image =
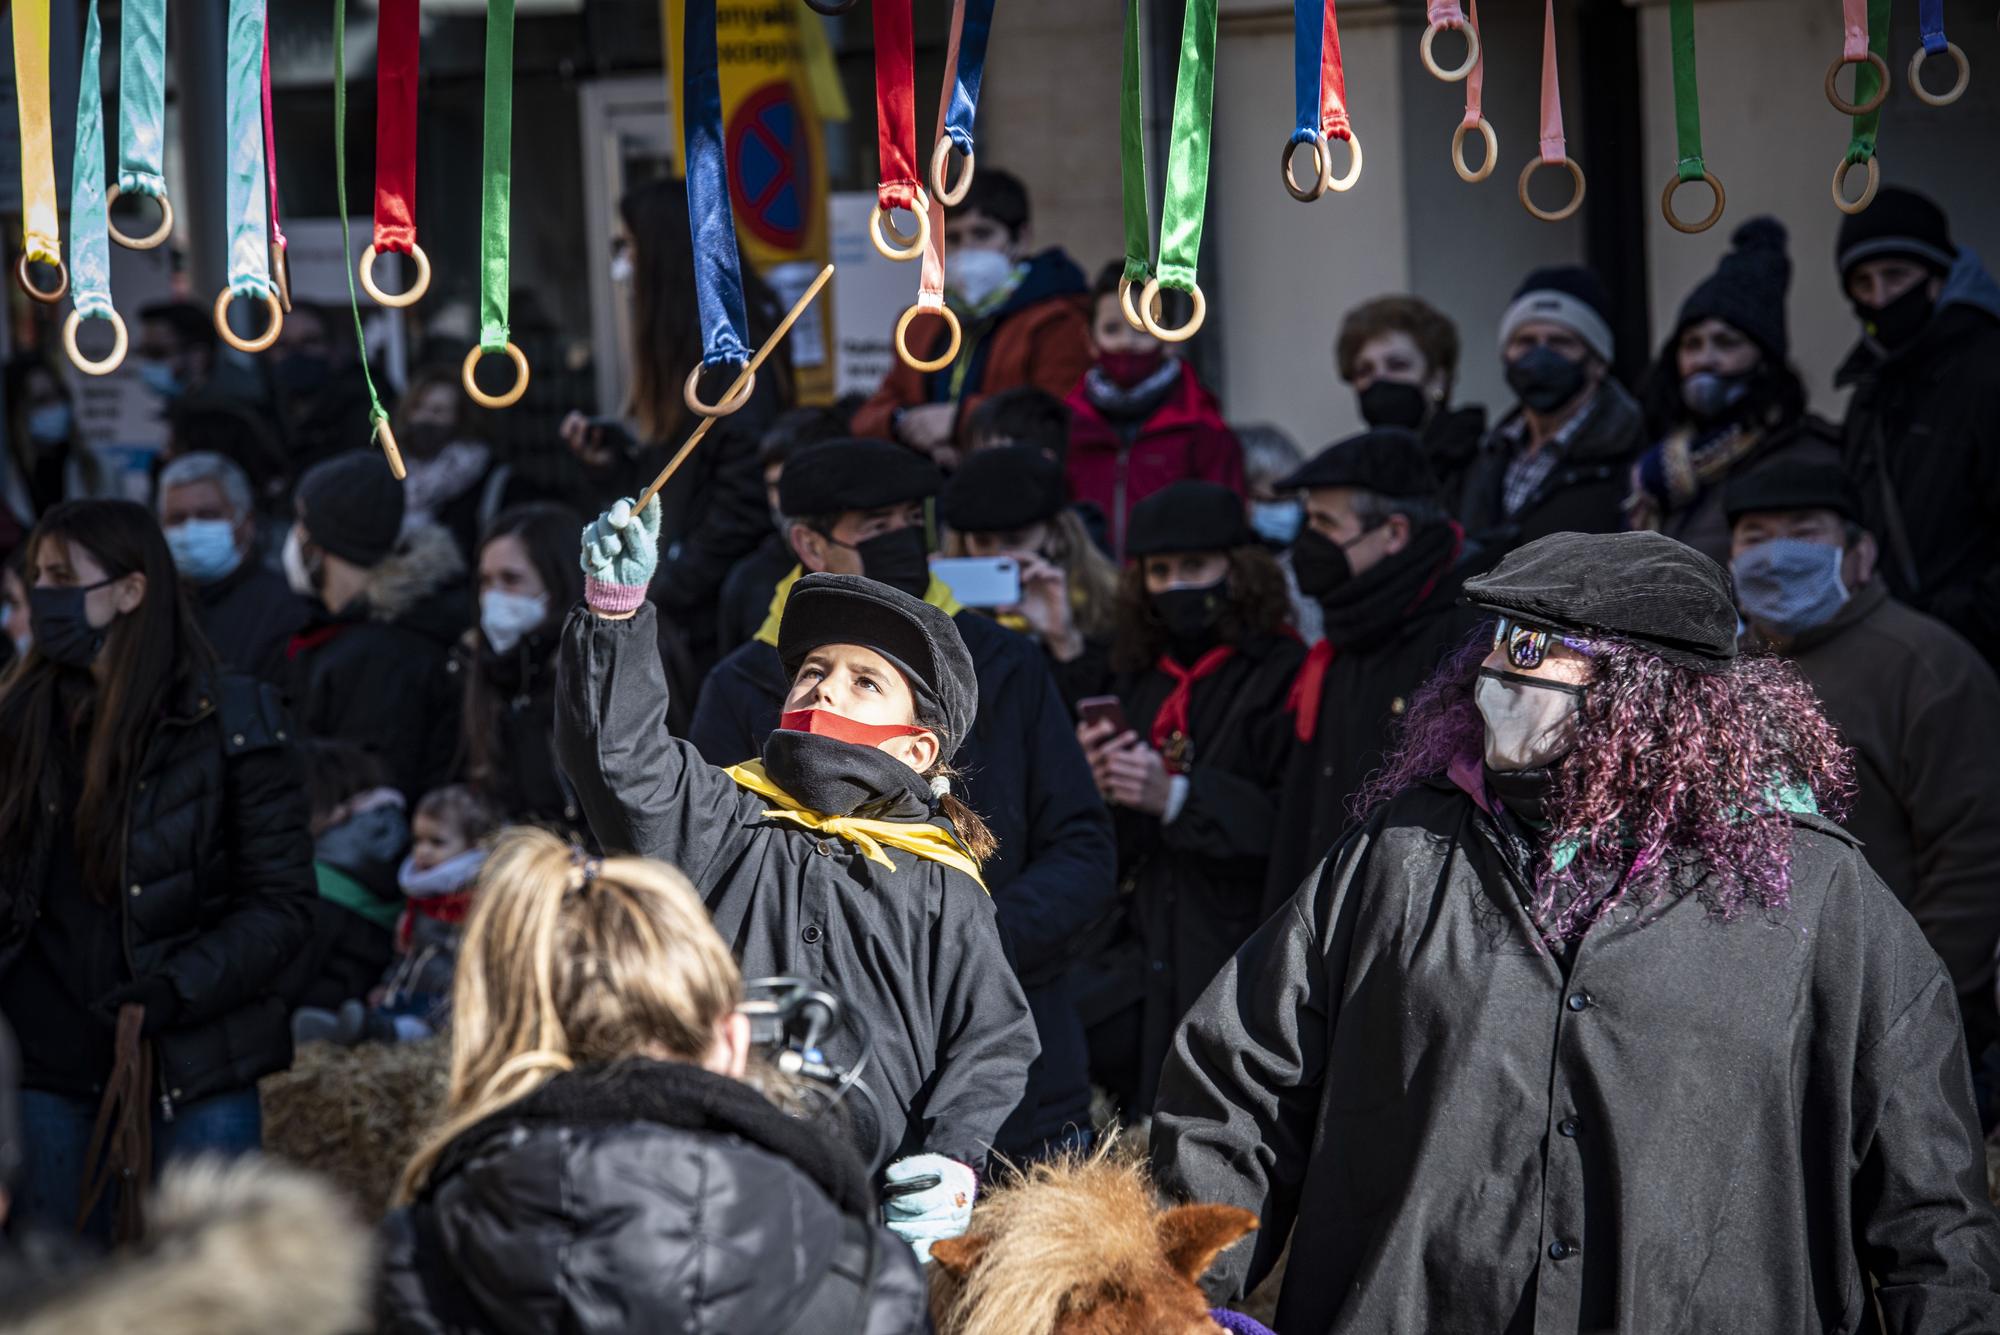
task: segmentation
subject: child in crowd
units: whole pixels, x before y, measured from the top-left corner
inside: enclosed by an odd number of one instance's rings
[[[387,783],[386,769],[378,758],[349,743],[316,739],[303,743],[317,891],[312,939],[288,973],[285,992],[300,1008],[293,1019],[296,1040],[325,1037],[333,1009],[377,981],[392,956],[392,935],[402,904],[396,872],[411,843],[403,794]]]

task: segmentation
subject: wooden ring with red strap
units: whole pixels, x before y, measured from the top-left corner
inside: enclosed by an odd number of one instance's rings
[[[1435,77],[1446,82],[1459,82],[1467,77],[1478,62],[1480,54],[1480,43],[1476,30],[1469,26],[1458,27],[1467,40],[1467,50],[1463,61],[1460,65],[1449,70],[1442,68],[1437,61],[1433,49],[1436,36],[1442,29],[1442,25],[1434,23],[1427,26],[1420,44],[1420,58],[1426,69]]]
[[[409,252],[416,266],[415,279],[409,288],[400,294],[387,293],[377,285],[373,277],[373,268],[380,252],[374,243],[365,249],[359,264],[359,279],[362,287],[374,301],[383,306],[397,309],[409,307],[422,299],[427,292],[432,276],[431,264],[421,245],[412,243]]]
[[[1558,162],[1551,163],[1538,156],[1529,160],[1519,177],[1518,194],[1523,206],[1537,219],[1547,222],[1555,222],[1565,220],[1577,212],[1585,198],[1586,184],[1584,174],[1580,166],[1573,158],[1565,156]],[[1534,203],[1529,193],[1529,181],[1536,171],[1544,165],[1564,167],[1571,175],[1575,188],[1573,198],[1557,210],[1545,210]]]
[[[895,346],[898,356],[908,367],[921,373],[931,373],[947,369],[955,360],[962,345],[962,331],[960,322],[955,312],[945,305],[927,306],[920,303],[907,307],[899,319],[895,329]],[[944,351],[935,358],[919,359],[909,351],[907,341],[908,331],[914,319],[921,315],[934,315],[945,321],[948,332],[948,340]]]
[[[1497,136],[1489,121],[1482,115],[1473,126],[1462,121],[1453,133],[1451,151],[1454,168],[1463,181],[1476,184],[1485,180],[1492,174],[1497,163]],[[1464,155],[1464,145],[1467,132],[1475,128],[1480,132],[1485,144],[1485,159],[1476,171],[1467,165]]]
[[[930,239],[930,224],[927,208],[920,199],[913,213],[917,225],[914,234],[906,236],[897,230],[889,212],[878,203],[872,208],[869,221],[870,238],[878,252],[890,260],[901,262],[920,258]]]
[[[1879,76],[1879,85],[1874,97],[1866,104],[1851,103],[1840,95],[1837,85],[1837,77],[1843,66],[1852,63],[1859,66],[1863,61],[1848,62],[1845,56],[1838,57],[1829,65],[1825,79],[1826,96],[1835,109],[1845,115],[1856,116],[1869,114],[1881,107],[1888,96],[1890,84],[1890,74],[1882,57],[1871,50],[1865,58],[1865,63],[1875,66]]]

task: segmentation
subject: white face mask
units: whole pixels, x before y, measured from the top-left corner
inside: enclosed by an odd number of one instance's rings
[[[317,600],[319,595],[312,576],[303,557],[299,528],[295,525],[288,534],[282,555],[282,562],[288,585],[297,596],[310,600]]]
[[[614,285],[622,285],[630,282],[633,276],[633,260],[630,252],[622,250],[612,255],[609,268],[610,278]]]
[[[1013,275],[1016,263],[1002,252],[986,249],[953,250],[947,255],[946,265],[948,286],[968,305],[978,307]]]
[[[1485,725],[1484,759],[1490,769],[1501,772],[1540,768],[1565,755],[1574,746],[1575,722],[1584,691],[1582,687],[1481,667],[1473,699]]]
[[[546,595],[532,596],[511,593],[495,589],[480,594],[480,627],[488,643],[496,653],[505,654],[512,650],[528,633],[541,625],[547,617],[548,601]]]

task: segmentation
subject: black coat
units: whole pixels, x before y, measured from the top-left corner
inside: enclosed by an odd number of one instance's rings
[[[470,632],[455,650],[451,668],[469,696],[476,678],[490,713],[484,717],[463,719],[460,730],[476,727],[490,730],[493,774],[467,777],[467,781],[514,823],[527,823],[562,832],[581,829],[582,811],[555,761],[553,737],[558,629],[532,632],[506,654],[494,654],[478,631]],[[461,735],[459,755],[470,765],[472,755],[469,735]]]
[[[797,564],[797,559],[787,542],[777,533],[769,533],[751,554],[740,559],[729,571],[721,589],[717,639],[718,655],[724,655],[751,641],[767,619],[776,588]]]
[[[1465,476],[1476,459],[1488,428],[1485,407],[1473,405],[1438,411],[1423,427],[1420,433],[1424,456],[1440,484],[1439,494],[1448,507],[1455,506],[1463,494]]]
[[[378,1329],[383,1335],[433,1335],[477,1331],[505,1335],[664,1335],[671,1331],[774,1335],[914,1335],[931,1330],[925,1285],[910,1247],[880,1225],[865,1172],[849,1153],[809,1125],[786,1117],[748,1086],[683,1063],[635,1061],[565,1073],[461,1134],[446,1147],[416,1202],[387,1219]]]
[[[307,941],[315,892],[303,772],[282,705],[273,688],[233,674],[189,690],[174,702],[150,739],[129,797],[122,873],[115,889],[126,972],[133,979],[167,978],[178,1002],[177,1018],[154,1038],[159,1098],[176,1105],[251,1086],[259,1077],[290,1065],[292,1049],[287,1006],[275,990],[281,969]],[[47,884],[50,849],[28,849],[0,887],[0,977],[21,965],[44,901],[49,895],[85,893],[75,884]],[[35,1022],[32,1014],[7,1017],[17,1029]]]
[[[254,551],[229,575],[211,584],[197,585],[189,581],[198,623],[226,671],[243,673],[283,688],[288,680],[287,649],[292,636],[306,624],[309,614],[306,604],[292,592],[284,578],[259,562]]]
[[[898,1156],[929,1150],[978,1166],[1019,1101],[1038,1045],[1025,1000],[1003,955],[990,896],[960,871],[892,849],[893,872],[869,860],[844,841],[767,818],[770,801],[740,786],[663,726],[667,689],[654,639],[654,610],[647,603],[629,620],[608,620],[580,607],[569,619],[559,657],[557,750],[595,836],[607,850],[626,850],[675,864],[693,881],[748,977],[788,975],[824,981],[865,1016],[873,1035],[873,1055],[863,1077],[880,1098],[888,1145]],[[844,1032],[825,1045],[834,1063],[851,1067],[860,1051]]]
[[[1081,951],[1084,931],[1110,913],[1115,901],[1115,844],[1111,826],[1040,647],[976,613],[961,610],[954,618],[975,665],[980,706],[972,731],[952,763],[963,774],[964,794],[998,841],[998,853],[981,869],[998,911],[1001,938],[1033,1010],[1042,1049],[1020,1109],[997,1142],[1003,1153],[1025,1154],[1070,1126],[1088,1127],[1090,1098],[1086,1044],[1072,996],[1071,966]],[[777,721],[788,685],[774,645],[754,640],[720,662],[704,686],[689,737],[711,763],[728,764],[757,756]]]
[[[1505,474],[1515,452],[1509,433],[1521,416],[1518,409],[1489,431],[1467,469],[1457,514],[1468,534],[1467,558],[1474,570],[1488,568],[1516,547],[1552,533],[1568,531],[1603,533],[1621,531],[1631,463],[1646,446],[1643,412],[1624,387],[1607,378],[1549,475],[1525,505],[1510,516],[1504,508]]]
[[[1438,783],[1399,795],[1347,841],[1221,975],[1177,1037],[1155,1112],[1153,1162],[1172,1192],[1256,1210],[1263,1227],[1208,1271],[1217,1298],[1257,1283],[1292,1236],[1293,1257],[1273,1324],[1286,1333],[1840,1331],[1891,1331],[1967,1332],[2000,1330],[2000,1225],[1991,1208],[1952,982],[1919,930],[1840,829],[1814,816],[1794,817],[1789,911],[1719,923],[1693,895],[1622,910],[1584,936],[1565,971],[1521,907],[1527,881],[1494,819],[1457,787]]]

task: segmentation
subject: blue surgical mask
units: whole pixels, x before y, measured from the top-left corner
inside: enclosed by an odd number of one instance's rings
[[[30,410],[26,418],[26,430],[30,440],[38,444],[58,444],[71,438],[74,421],[73,409],[68,402],[58,401]]]
[[[209,584],[225,578],[236,570],[241,560],[232,525],[224,520],[192,520],[164,531],[175,565],[181,574],[196,584]]]
[[[1304,516],[1301,502],[1294,500],[1252,501],[1249,507],[1249,521],[1252,528],[1264,542],[1280,547],[1288,547],[1295,541],[1302,529]]]
[[[1749,548],[1734,558],[1732,568],[1739,603],[1750,621],[1785,636],[1794,635],[1828,623],[1850,596],[1841,574],[1844,551],[1842,547],[1793,538],[1778,538]]]
[[[180,397],[186,387],[167,362],[156,360],[147,360],[137,363],[141,380],[150,390],[170,400]]]

